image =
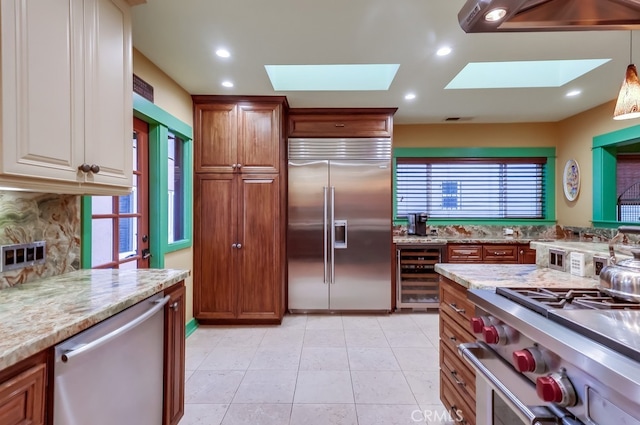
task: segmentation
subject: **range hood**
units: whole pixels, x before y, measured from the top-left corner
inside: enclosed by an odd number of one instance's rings
[[[525,32],[548,31],[601,30],[627,30],[640,28],[640,0],[467,0],[458,14],[458,19],[461,27],[466,33],[489,32]],[[504,9],[506,13],[502,19],[491,22],[485,19],[486,14],[497,9]]]

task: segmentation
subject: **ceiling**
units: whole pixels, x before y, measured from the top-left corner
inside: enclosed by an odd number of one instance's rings
[[[630,31],[589,31],[465,34],[460,27],[456,17],[465,0],[239,0],[223,1],[201,0],[148,0],[133,9],[133,45],[191,94],[285,95],[291,107],[398,107],[394,123],[440,123],[451,117],[462,118],[457,122],[497,123],[558,121],[614,99],[617,95],[630,59]],[[560,87],[548,88],[485,89],[444,90],[445,86],[470,62],[575,59],[611,59],[611,61]],[[300,64],[369,64],[401,64],[388,91],[274,91],[263,65]],[[640,59],[640,36],[635,34],[631,57]],[[454,49],[449,56],[437,56],[435,51],[446,45]],[[221,47],[228,49],[232,56],[225,59],[217,57],[214,52]],[[233,80],[234,88],[226,88],[221,85],[222,80]],[[582,92],[577,97],[565,97],[566,93],[576,89]],[[403,96],[410,92],[415,93],[416,99],[406,101]]]

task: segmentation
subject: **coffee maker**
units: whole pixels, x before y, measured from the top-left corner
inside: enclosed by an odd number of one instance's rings
[[[407,234],[410,235],[427,236],[427,228],[426,224],[428,217],[428,213],[408,213],[407,216],[408,223],[407,226]]]
[[[427,236],[427,224],[428,214],[426,213],[416,213],[415,216],[415,234],[421,236]]]

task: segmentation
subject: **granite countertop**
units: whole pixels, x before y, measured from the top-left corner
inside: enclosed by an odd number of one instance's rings
[[[58,343],[123,310],[150,296],[155,294],[185,279],[190,274],[188,270],[155,269],[137,270],[105,270],[92,269],[77,271],[0,290],[0,371],[26,358]]]
[[[588,252],[597,255],[603,255],[607,257],[609,256],[608,243],[587,241],[555,240],[557,241],[532,241],[531,247],[535,249],[542,248],[553,248],[571,251]]]
[[[494,244],[527,244],[536,239],[529,237],[530,238],[518,237],[452,237],[426,236],[393,236],[393,243],[398,244],[411,244],[434,243],[439,243],[443,244],[452,243],[477,244],[489,243]]]
[[[435,271],[469,289],[487,289],[492,290],[498,287],[537,287],[574,288],[589,288],[594,287],[598,284],[597,280],[591,278],[575,276],[568,273],[533,265],[511,264],[467,264],[439,263],[435,266]]]

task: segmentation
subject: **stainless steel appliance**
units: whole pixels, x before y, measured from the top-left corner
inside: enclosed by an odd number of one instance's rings
[[[415,231],[416,235],[423,236],[427,236],[427,226],[428,214],[426,213],[416,213],[415,216]]]
[[[640,24],[640,3],[636,0],[467,0],[458,14],[458,18],[461,28],[468,33],[478,32],[533,31],[605,30],[627,30],[632,26]],[[500,15],[496,14],[498,10],[505,11]],[[486,16],[492,12],[493,18]]]
[[[107,425],[120,424],[157,425],[162,423],[163,403],[163,356],[164,306],[170,298],[157,294],[92,327],[65,341],[55,347],[54,382],[54,425]]]
[[[640,304],[613,298],[597,290],[498,288],[495,293],[484,290],[469,290],[468,297],[477,306],[476,317],[472,318],[470,326],[479,339],[476,343],[461,344],[458,351],[476,369],[476,421],[477,425],[510,424],[522,424],[609,425],[613,424],[640,425]]]
[[[392,241],[391,170],[391,138],[378,139],[289,139],[288,192],[288,304],[290,311],[389,311],[391,307],[391,245]]]
[[[433,239],[428,243],[423,244],[397,245],[396,256],[396,306],[398,310],[405,308],[418,309],[439,308],[439,275],[434,268],[436,263],[442,262],[444,251],[446,247],[446,240]]]

